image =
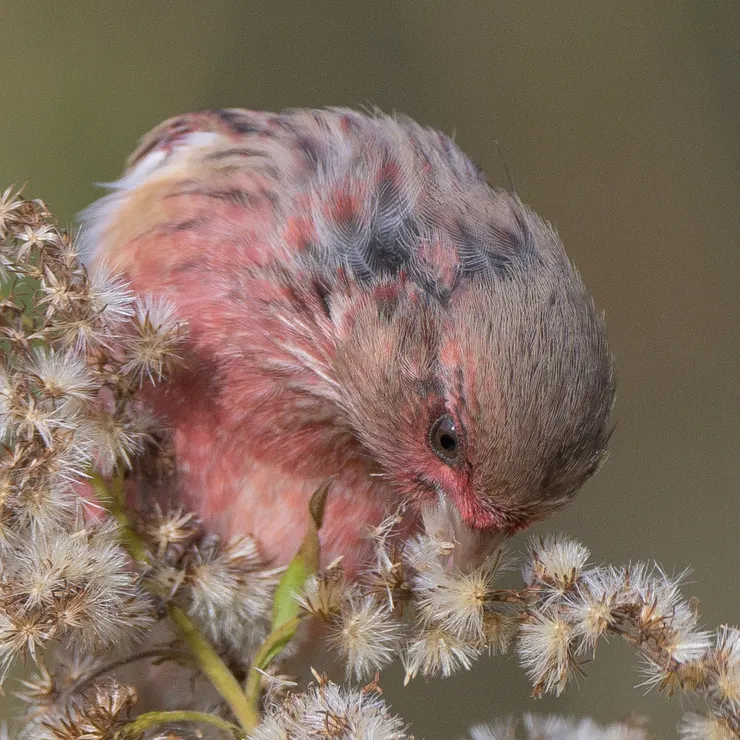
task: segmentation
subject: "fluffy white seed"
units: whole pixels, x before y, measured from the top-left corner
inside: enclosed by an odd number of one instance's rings
[[[354,675],[358,681],[366,678],[390,664],[397,656],[404,634],[402,625],[389,611],[385,604],[379,604],[372,596],[359,599],[345,600],[333,626],[333,633],[330,639],[330,645],[337,649],[345,662],[348,677]]]
[[[576,666],[573,654],[574,627],[556,614],[536,613],[532,621],[523,625],[520,630],[517,651],[521,663],[535,687],[535,693],[554,693],[559,696]]]
[[[409,642],[403,660],[405,671],[405,685],[419,674],[425,677],[432,677],[441,676],[446,678],[450,676],[460,668],[467,670],[471,668],[473,661],[479,654],[479,649],[438,628],[432,628],[424,631]]]
[[[302,694],[291,694],[280,704],[273,704],[260,724],[250,736],[254,740],[284,740],[289,737],[298,740],[309,740],[313,738],[330,737],[334,740],[405,740],[409,737],[404,721],[391,714],[381,697],[373,691],[343,688],[332,683],[323,682],[319,685],[312,687]]]

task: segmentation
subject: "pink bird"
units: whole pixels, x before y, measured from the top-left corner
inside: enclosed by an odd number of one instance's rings
[[[413,520],[423,521],[456,543],[455,558],[463,567],[476,563],[506,536],[540,519],[569,500],[604,458],[614,393],[613,368],[602,321],[554,230],[509,192],[490,188],[481,170],[446,136],[402,118],[340,110],[297,110],[276,114],[230,109],[187,114],[162,123],[145,137],[119,183],[85,213],[85,247],[93,263],[122,273],[136,291],[166,297],[189,326],[183,369],[147,394],[157,415],[173,430],[178,499],[201,516],[209,530],[225,535],[254,534],[270,561],[283,565],[294,553],[305,530],[308,500],[316,487],[333,478],[321,541],[326,562],[342,554],[351,572],[366,552],[365,531],[404,501]]]

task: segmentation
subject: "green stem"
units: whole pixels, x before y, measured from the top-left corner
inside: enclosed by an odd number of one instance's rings
[[[126,511],[123,484],[123,476],[119,474],[112,479],[110,487],[104,478],[97,472],[92,472],[91,483],[100,503],[107,508],[109,512],[121,527],[121,537],[125,548],[136,562],[148,565],[148,553],[143,541],[134,528]]]
[[[184,610],[178,606],[170,604],[168,608],[168,612],[171,619],[179,628],[199,667],[229,706],[243,729],[247,732],[251,731],[258,725],[260,718],[256,703],[250,702],[235,677],[207,640],[197,628]]]
[[[236,738],[244,738],[245,736],[241,729],[235,725],[217,716],[202,712],[181,710],[173,711],[154,711],[142,714],[119,730],[119,737],[136,737],[148,730],[162,725],[183,722],[191,723],[208,724],[229,733]]]
[[[168,614],[173,623],[178,627],[199,668],[228,705],[244,731],[249,732],[259,724],[260,716],[256,703],[248,701],[239,683],[219,655],[182,608],[173,604],[168,604]],[[145,565],[149,564],[148,552],[143,540],[133,527],[125,508],[125,498],[122,475],[117,475],[109,485],[105,479],[97,473],[92,473],[92,484],[102,504],[108,507],[110,514],[121,524],[123,544],[129,553],[136,561]]]
[[[290,619],[271,632],[262,644],[251,665],[247,679],[245,689],[246,698],[253,712],[257,715],[261,692],[260,689],[262,676],[260,671],[266,669],[273,658],[279,654],[295,633],[301,618],[297,616]]]

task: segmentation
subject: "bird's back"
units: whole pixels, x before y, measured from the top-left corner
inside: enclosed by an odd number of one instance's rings
[[[109,195],[86,211],[85,245],[118,270],[124,270],[135,285],[145,287],[150,275],[157,274],[156,290],[186,290],[192,280],[222,281],[222,290],[240,270],[277,263],[304,272],[320,273],[331,283],[340,272],[366,284],[402,273],[442,300],[458,281],[484,270],[506,269],[513,256],[528,249],[518,202],[511,194],[491,191],[479,170],[447,136],[404,118],[364,115],[350,110],[300,110],[274,114],[232,109],[182,115],[164,122],[147,135],[129,161],[128,170]]]

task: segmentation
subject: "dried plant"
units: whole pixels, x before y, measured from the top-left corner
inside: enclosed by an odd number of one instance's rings
[[[537,538],[523,559],[523,584],[514,590],[499,583],[506,558],[500,550],[479,567],[462,573],[452,564],[455,545],[433,530],[404,539],[400,511],[369,532],[375,555],[358,577],[345,578],[340,560],[320,570],[318,534],[330,485],[318,490],[306,515],[307,533],[288,569],[270,569],[260,555],[258,535],[223,541],[204,531],[195,516],[183,509],[137,508],[131,494],[136,485],[164,486],[171,471],[167,434],[147,411],[145,388],[168,376],[186,332],[166,303],[134,297],[118,279],[102,274],[90,279],[68,234],[57,227],[43,203],[7,189],[0,198],[0,353],[0,670],[4,679],[15,662],[32,661],[35,669],[15,689],[27,707],[17,726],[21,737],[46,739],[203,737],[304,738],[410,738],[406,724],[391,713],[379,693],[377,673],[396,660],[404,662],[406,679],[444,677],[513,646],[537,696],[561,692],[602,640],[617,635],[633,645],[641,661],[645,685],[668,695],[680,693],[697,708],[683,719],[682,737],[692,740],[740,737],[740,629],[723,625],[713,635],[700,628],[696,608],[679,592],[682,580],[644,562],[618,567],[589,565],[589,550],[566,537]],[[526,717],[471,730],[472,740],[530,738],[635,739],[647,737],[643,724],[631,721],[601,729],[589,720]],[[305,621],[324,625],[325,645],[345,667],[347,684],[340,686],[317,674],[304,691],[277,673],[281,659],[297,650]],[[159,709],[138,710],[136,689],[124,669],[136,663],[138,675],[168,676]]]
[[[488,726],[476,726],[470,730],[470,740],[518,740],[522,738],[526,740],[645,740],[648,736],[644,726],[644,722],[638,719],[630,719],[604,727],[600,727],[590,719],[576,720],[555,716],[543,717],[527,714],[520,720],[510,718]]]

